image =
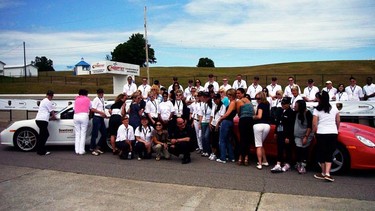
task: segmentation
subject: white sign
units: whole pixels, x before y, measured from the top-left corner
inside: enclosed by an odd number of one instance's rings
[[[342,101],[338,102],[332,101],[329,103],[333,106],[336,106],[340,112],[340,116],[375,116],[375,101]],[[312,111],[314,107],[315,107],[319,104],[316,102],[312,102],[314,103],[307,102],[309,103],[306,103],[308,108]]]
[[[139,65],[124,63],[112,61],[103,61],[99,62],[95,62],[91,64],[91,69],[90,69],[92,74],[102,74],[106,73],[124,75],[132,75],[139,76],[140,72],[140,68]]]

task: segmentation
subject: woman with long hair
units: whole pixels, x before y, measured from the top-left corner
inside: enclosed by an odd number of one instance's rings
[[[228,152],[229,161],[235,162],[234,154],[233,150],[233,146],[230,140],[231,134],[232,129],[233,131],[233,119],[235,116],[237,112],[236,111],[236,92],[234,89],[230,89],[228,90],[227,90],[226,94],[230,101],[229,106],[228,106],[225,114],[219,119],[218,123],[220,126],[219,144],[220,150],[220,157],[215,161],[222,163],[226,163],[226,156]]]
[[[215,160],[220,156],[219,151],[219,129],[218,120],[225,114],[226,110],[226,108],[221,99],[221,95],[219,94],[215,94],[214,99],[214,103],[212,109],[210,121],[209,125],[212,136],[212,142],[211,144],[212,148],[212,152],[209,158],[209,160]]]
[[[245,97],[246,91],[242,88],[238,88],[236,92],[237,99],[238,99],[237,103],[236,108],[239,118],[239,122],[238,127],[239,125],[240,139],[240,153],[238,161],[238,165],[242,165],[243,163],[246,167],[247,166],[249,165],[250,143],[252,142],[254,138],[253,127],[253,120],[254,110],[252,102],[247,98]]]
[[[126,95],[121,93],[116,97],[115,102],[111,107],[109,110],[109,112],[111,115],[109,119],[109,125],[110,141],[112,148],[113,154],[117,154],[116,145],[115,147],[115,142],[117,135],[117,131],[119,127],[122,123],[122,118],[125,114],[125,101],[128,97]]]
[[[318,95],[318,106],[314,109],[313,114],[313,131],[316,135],[317,145],[318,159],[321,169],[321,173],[313,175],[315,178],[329,181],[333,182],[334,180],[330,173],[332,162],[332,155],[336,148],[338,133],[340,122],[340,117],[339,112],[336,106],[332,106],[329,102],[329,97],[328,92],[322,91],[321,95]]]
[[[296,146],[297,167],[297,171],[301,174],[306,173],[306,168],[308,151],[308,147],[309,147],[314,134],[312,131],[312,121],[313,117],[311,112],[306,108],[306,102],[303,100],[298,100],[295,105],[295,109],[296,115],[294,126],[294,138]]]
[[[168,134],[167,130],[164,129],[163,126],[162,122],[158,120],[156,120],[155,125],[155,130],[153,130],[151,134],[153,145],[153,149],[156,153],[156,161],[158,161],[160,160],[162,156],[166,159],[170,159],[170,154],[168,151],[168,144],[170,144],[170,142],[168,138]]]

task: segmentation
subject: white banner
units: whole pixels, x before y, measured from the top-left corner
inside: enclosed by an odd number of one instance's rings
[[[126,63],[111,61],[101,61],[99,62],[95,62],[91,64],[91,68],[90,70],[92,74],[100,74],[107,73],[125,75],[132,75],[139,76],[140,72],[140,68],[139,65],[130,64]]]

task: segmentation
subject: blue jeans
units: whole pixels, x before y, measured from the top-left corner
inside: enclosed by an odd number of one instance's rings
[[[205,153],[209,153],[209,155],[212,151],[210,145],[210,130],[208,122],[207,124],[201,124],[201,128],[202,140],[203,152]]]
[[[234,160],[233,146],[232,145],[230,141],[232,131],[233,127],[233,121],[227,120],[223,120],[221,124],[220,131],[219,139],[220,155],[220,159],[223,161],[227,160],[226,159],[226,154],[228,153],[229,160]]]
[[[106,142],[107,136],[107,130],[104,122],[104,118],[96,116],[94,116],[92,122],[92,132],[91,136],[90,149],[96,149],[97,147],[98,146],[102,148],[104,147]],[[101,135],[100,140],[99,138],[98,144],[96,144],[96,140],[98,136],[98,132],[100,131]]]

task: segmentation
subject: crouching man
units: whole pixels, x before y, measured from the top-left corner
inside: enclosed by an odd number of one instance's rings
[[[128,115],[125,115],[122,119],[122,125],[118,128],[116,141],[115,143],[116,147],[120,150],[119,155],[120,159],[132,159],[134,155],[132,153],[133,144],[135,139],[134,131],[133,127],[129,124],[129,119]]]
[[[176,156],[183,154],[182,163],[183,164],[191,163],[190,152],[194,150],[194,142],[196,142],[195,133],[193,130],[187,123],[183,118],[178,117],[176,121],[177,125],[176,129],[173,131],[170,138],[171,142],[171,146],[168,148],[170,153]]]

